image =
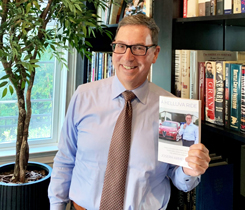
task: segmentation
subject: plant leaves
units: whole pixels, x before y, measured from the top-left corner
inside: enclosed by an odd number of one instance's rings
[[[6,87],[2,93],[2,98],[4,98],[6,96],[7,92],[7,88]]]
[[[13,87],[10,85],[9,86],[9,90],[11,94],[12,95],[14,91]]]
[[[1,83],[0,84],[0,88],[4,86],[9,82],[5,81]]]

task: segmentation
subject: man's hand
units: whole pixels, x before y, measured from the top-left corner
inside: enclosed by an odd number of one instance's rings
[[[210,160],[211,160],[209,156],[209,151],[203,144],[199,143],[191,146],[189,151],[188,154],[188,158],[187,156],[185,160],[186,160],[188,164],[192,169],[191,169],[184,167],[183,168],[184,173],[191,176],[198,176],[205,173],[205,172],[209,165]]]

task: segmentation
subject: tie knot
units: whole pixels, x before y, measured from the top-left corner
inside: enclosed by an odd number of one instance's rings
[[[134,93],[131,91],[124,91],[122,94],[125,100],[126,101],[130,101],[136,97]]]

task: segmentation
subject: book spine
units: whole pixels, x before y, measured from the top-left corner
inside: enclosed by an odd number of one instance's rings
[[[240,89],[241,71],[241,65],[239,64],[231,64],[231,98],[230,125],[230,129],[237,131],[240,131],[240,123],[241,117],[240,119],[241,112],[241,108],[240,104],[241,100],[240,97],[241,97],[240,93],[241,89]]]
[[[232,0],[224,0],[224,14],[232,14]]]
[[[206,73],[205,77],[206,83],[206,111],[205,120],[209,122],[214,123],[215,117],[215,74],[211,73],[208,72],[208,65],[211,65],[212,67],[212,62],[206,62],[205,65]]]
[[[190,53],[190,99],[198,99],[198,93],[199,95],[198,86],[198,72],[197,55],[197,51],[191,50]]]
[[[87,83],[90,82],[91,82],[91,81],[92,67],[91,62],[88,58],[87,61]]]
[[[242,65],[241,83],[241,119],[240,126],[241,126],[240,128],[241,132],[245,132],[245,65]]]
[[[216,14],[219,15],[223,15],[224,11],[224,0],[217,0],[216,6],[217,4],[216,10]]]
[[[230,128],[230,63],[226,63],[225,66],[225,126],[226,128]]]
[[[234,14],[241,13],[241,0],[233,0],[233,12]]]
[[[211,0],[210,3],[210,15],[214,16],[215,14],[216,16],[216,0]]]
[[[183,0],[183,18],[187,18],[187,11],[188,7],[187,9],[188,1],[189,0]]]
[[[181,97],[181,50],[175,50],[175,94],[177,97]]]
[[[96,52],[92,51],[92,68],[91,81],[95,81],[95,73],[96,59]]]
[[[245,13],[245,0],[241,0],[241,13]]]
[[[198,16],[205,16],[205,0],[198,0]]]
[[[205,16],[210,16],[211,14],[211,4],[210,0],[206,0],[205,3]]]
[[[181,60],[182,72],[181,71],[182,77],[182,85],[181,94],[181,98],[185,98],[189,99],[190,87],[190,50],[182,50],[181,56]]]
[[[197,17],[198,15],[198,5],[197,0],[188,0],[187,3],[187,17]]]
[[[224,94],[223,77],[223,63],[219,61],[217,61],[216,64],[216,80],[215,85],[216,89],[215,94],[215,124],[224,126]]]
[[[199,78],[199,100],[201,100],[201,120],[205,120],[205,62],[198,62]]]

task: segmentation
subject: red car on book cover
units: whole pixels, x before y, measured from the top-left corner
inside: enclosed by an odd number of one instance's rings
[[[162,138],[172,140],[179,141],[181,139],[181,135],[179,134],[180,124],[179,122],[172,121],[166,120],[165,121],[159,124],[159,137]]]

